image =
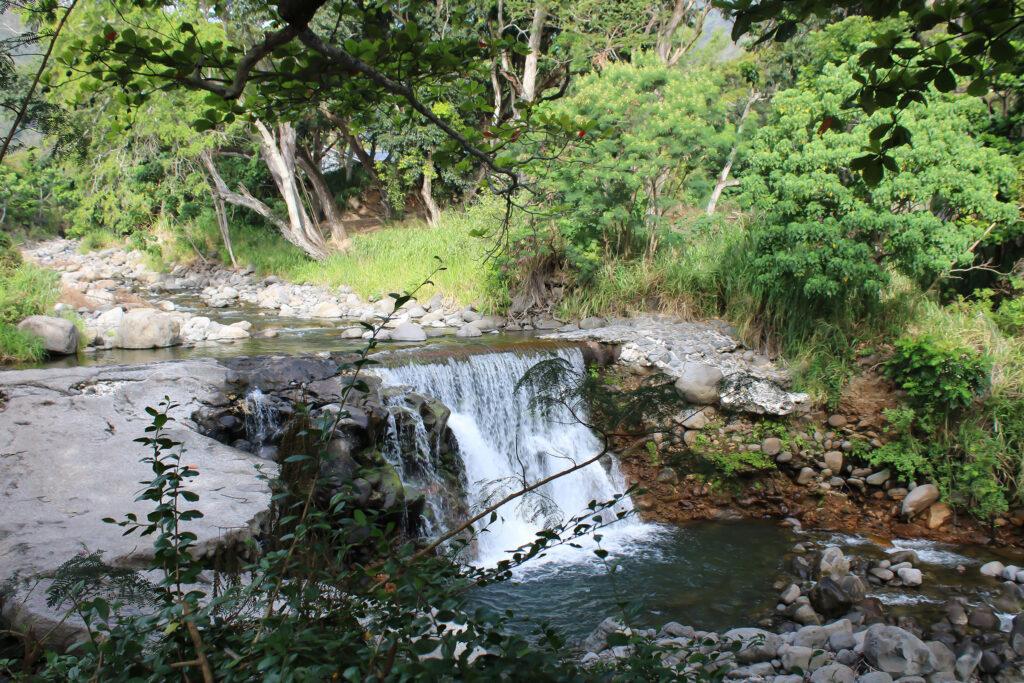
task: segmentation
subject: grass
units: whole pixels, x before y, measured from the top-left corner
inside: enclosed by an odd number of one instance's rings
[[[22,264],[0,270],[0,363],[40,361],[45,355],[41,341],[36,337],[17,329],[16,324],[26,317],[50,311],[59,294],[57,274],[29,263]]]

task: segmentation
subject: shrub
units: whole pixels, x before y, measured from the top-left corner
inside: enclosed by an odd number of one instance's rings
[[[895,439],[874,450],[867,450],[863,455],[873,466],[893,469],[903,480],[912,481],[919,476],[929,476],[933,470],[928,445],[915,435],[914,429],[918,422],[918,417],[912,409],[908,408],[886,409],[883,413],[894,435]]]
[[[929,415],[947,414],[970,405],[989,384],[991,361],[976,350],[928,335],[905,337],[896,341],[894,354],[885,364],[886,372],[907,395],[912,403]]]

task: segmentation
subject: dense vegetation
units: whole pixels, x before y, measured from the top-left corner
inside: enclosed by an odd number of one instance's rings
[[[906,477],[935,479],[947,499],[987,521],[1024,501],[1024,221],[1024,114],[1021,15],[1016,3],[720,2],[619,2],[362,4],[284,1],[278,5],[126,2],[29,6],[24,15],[34,42],[54,48],[46,63],[16,62],[0,47],[0,91],[23,95],[2,103],[14,122],[0,155],[0,226],[6,235],[33,237],[57,232],[81,238],[86,248],[127,241],[162,266],[209,257],[301,281],[350,285],[366,297],[401,290],[432,272],[435,255],[448,264],[434,286],[458,301],[520,318],[551,313],[565,318],[655,310],[728,319],[750,343],[790,360],[803,387],[834,406],[859,357],[877,353],[906,401],[887,416],[898,437],[871,456]],[[5,255],[0,260],[0,359],[31,359],[40,353],[12,324],[53,304],[55,283],[37,269]],[[351,658],[369,657],[356,678],[382,665],[352,642]],[[166,615],[190,604],[166,585]],[[736,44],[711,27],[731,23]],[[141,644],[152,629],[125,641]]]

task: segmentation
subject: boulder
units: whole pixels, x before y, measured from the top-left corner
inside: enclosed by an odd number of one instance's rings
[[[807,394],[788,393],[777,383],[771,380],[749,375],[732,374],[722,379],[719,387],[720,395],[719,402],[723,408],[736,412],[743,412],[760,415],[787,415],[793,412],[798,405],[808,400]]]
[[[608,647],[607,639],[609,635],[620,632],[624,632],[627,628],[620,622],[610,617],[603,620],[598,626],[584,641],[582,645],[584,651],[597,653],[602,651]]]
[[[328,319],[340,318],[343,314],[341,307],[336,303],[332,301],[324,301],[315,306],[311,312],[312,317]]]
[[[893,683],[893,677],[887,673],[879,671],[864,673],[855,679],[855,683]]]
[[[179,343],[179,333],[180,327],[177,317],[149,308],[141,308],[129,311],[125,316],[120,326],[115,345],[120,348],[129,349],[141,349],[167,347]]]
[[[936,486],[932,484],[925,484],[916,487],[911,491],[907,495],[903,500],[902,507],[902,514],[908,518],[912,518],[929,508],[934,503],[938,501],[940,496],[940,492]]]
[[[810,683],[854,683],[856,676],[855,672],[849,667],[839,663],[829,664],[817,669],[811,674]]]
[[[825,453],[823,457],[826,467],[834,473],[841,473],[844,461],[844,457],[842,452],[837,450],[833,450]]]
[[[736,654],[736,660],[741,663],[762,662],[774,659],[783,643],[782,636],[757,628],[736,628],[724,633],[723,637],[730,641],[742,643]]]
[[[823,552],[819,564],[819,570],[822,576],[829,576],[837,579],[850,573],[850,563],[843,553],[841,549],[836,546],[828,546]]]
[[[38,337],[42,340],[43,346],[48,353],[60,355],[69,355],[77,353],[79,336],[76,327],[70,320],[49,316],[35,315],[24,319],[18,325],[18,329]]]
[[[486,332],[496,330],[505,324],[505,319],[499,316],[487,315],[469,323],[468,324],[478,329],[482,332]]]
[[[600,328],[606,325],[607,321],[603,318],[599,317],[587,317],[580,320],[578,325],[581,330],[592,330]]]
[[[479,337],[482,336],[482,331],[478,328],[468,324],[458,329],[455,336],[463,338]]]
[[[809,467],[803,467],[800,471],[797,478],[797,483],[801,485],[806,485],[812,482],[816,475],[815,470]]]
[[[920,586],[923,580],[922,572],[918,569],[908,567],[901,568],[896,572],[900,580],[905,586],[912,587]]]
[[[418,324],[406,322],[399,325],[391,332],[391,340],[396,341],[411,341],[409,342],[424,341],[426,338],[426,334],[423,328]]]
[[[782,442],[778,437],[768,437],[761,442],[761,450],[765,455],[774,456],[781,452]]]
[[[991,561],[981,566],[979,571],[982,575],[992,577],[1000,577],[1005,569],[1005,565],[998,561]]]
[[[846,613],[865,597],[865,587],[860,578],[855,575],[848,574],[839,578],[826,576],[819,581],[810,592],[809,596],[811,603],[816,611],[827,617],[835,617]]]
[[[952,517],[952,510],[946,503],[937,502],[930,506],[927,512],[926,523],[929,529],[938,529],[948,522]]]
[[[871,666],[894,676],[903,676],[926,675],[932,673],[935,669],[933,661],[934,657],[929,647],[917,637],[905,630],[898,627],[881,624],[874,624],[867,629],[864,639],[864,658]]]
[[[208,324],[206,332],[206,339],[210,341],[233,341],[250,338],[250,333],[242,327],[231,325],[224,325],[211,320]]]
[[[887,468],[868,476],[865,478],[865,482],[870,485],[877,486],[881,486],[891,478],[891,471]]]
[[[688,362],[681,366],[675,386],[676,390],[683,399],[690,403],[700,405],[709,405],[717,403],[719,398],[719,392],[718,387],[724,376],[721,370],[716,367],[704,363]]]

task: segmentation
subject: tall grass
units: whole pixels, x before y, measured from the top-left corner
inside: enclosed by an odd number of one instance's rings
[[[0,363],[37,361],[45,357],[41,339],[17,329],[16,324],[26,317],[47,312],[51,309],[59,294],[57,274],[27,262],[13,267],[0,268]],[[9,259],[4,262],[15,263],[15,259]]]

